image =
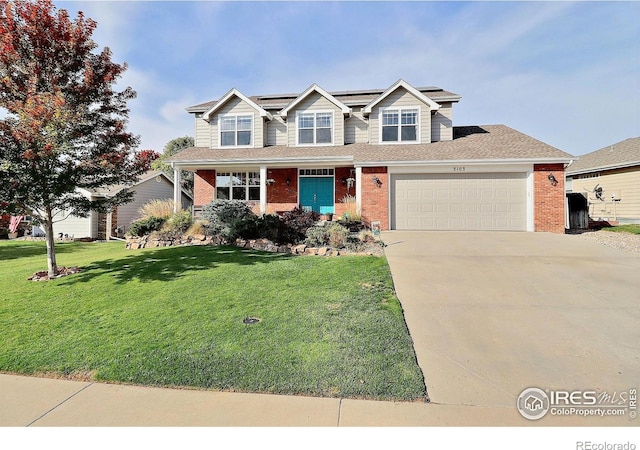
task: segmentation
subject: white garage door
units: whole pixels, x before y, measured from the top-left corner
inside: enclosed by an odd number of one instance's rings
[[[404,174],[392,175],[391,210],[392,229],[403,230],[509,230],[526,231],[526,173],[493,173],[475,174]]]

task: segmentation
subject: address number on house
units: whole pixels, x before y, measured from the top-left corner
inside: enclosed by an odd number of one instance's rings
[[[454,166],[453,169],[454,172],[464,172],[466,171],[466,167],[462,166]]]

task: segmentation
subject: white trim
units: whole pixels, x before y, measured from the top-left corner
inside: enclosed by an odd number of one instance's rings
[[[458,173],[493,173],[528,172],[533,170],[533,164],[489,164],[477,165],[462,163],[456,164],[434,165],[412,166],[391,166],[386,169],[390,175],[392,174],[433,173],[437,174]]]
[[[421,101],[429,106],[431,111],[440,109],[440,105],[416,89],[404,80],[400,79],[379,96],[362,109],[363,114],[371,114],[373,107],[383,100],[400,87],[402,87]]]
[[[488,159],[484,160],[480,159],[437,160],[420,160],[416,161],[396,160],[374,161],[355,161],[355,163],[363,167],[373,167],[386,166],[390,167],[405,166],[419,167],[424,166],[436,166],[456,164],[477,165],[481,165],[494,164],[498,165],[507,164],[537,164],[560,163],[569,162],[568,158],[548,158],[544,159],[532,158],[523,159],[517,158],[511,159]]]
[[[294,108],[298,104],[305,98],[311,94],[312,92],[316,92],[322,96],[341,109],[343,115],[351,115],[351,108],[350,108],[323,89],[314,83],[301,94],[292,101],[284,108],[278,113],[282,118],[286,118],[290,110]]]
[[[267,174],[267,167],[263,165],[262,167],[261,165],[259,170],[260,176],[260,210],[262,215],[266,214],[267,200],[267,188],[266,184]]]
[[[330,146],[334,146],[335,124],[335,118],[334,111],[330,110],[307,110],[303,111],[297,111],[295,119],[295,138],[296,146],[303,147]],[[315,143],[316,135],[317,125],[316,127],[317,119],[317,114],[328,114],[331,113],[331,142],[327,143]],[[299,116],[303,114],[314,114],[314,124],[313,131],[314,143],[299,143]]]
[[[255,118],[253,114],[231,113],[225,114],[218,114],[218,123],[217,127],[218,133],[218,148],[223,149],[246,148],[254,148],[254,143],[255,125],[254,120]],[[222,119],[231,117],[235,118],[235,131],[234,129],[236,143],[238,136],[238,117],[251,117],[251,132],[250,143],[246,145],[222,145],[222,135],[223,131],[221,125]]]
[[[417,144],[421,143],[421,106],[391,106],[389,107],[383,107],[379,108],[378,123],[378,133],[379,145]],[[398,113],[398,141],[382,141],[383,129],[382,118],[383,114],[386,110],[397,111]],[[402,115],[402,110],[417,110],[416,133],[416,141],[401,141]]]
[[[232,96],[236,96],[248,104],[253,108],[259,113],[261,117],[265,117],[269,120],[272,120],[272,115],[254,102],[235,88],[233,88],[225,94],[214,106],[207,110],[202,114],[202,118],[208,121],[210,121],[211,116],[227,102]]]
[[[182,208],[181,177],[181,169],[174,169],[174,181],[173,185],[174,197],[174,213],[180,212]]]
[[[535,210],[534,169],[532,166],[528,172],[527,170],[526,191],[526,211],[527,215],[526,222],[526,230],[530,232],[535,232]]]
[[[356,166],[355,169],[356,187],[355,185],[356,191],[356,210],[357,214],[361,215],[362,211],[361,212],[362,206],[362,166]]]

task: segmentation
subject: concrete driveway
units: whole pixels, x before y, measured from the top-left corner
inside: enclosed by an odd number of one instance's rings
[[[541,233],[477,232],[407,232],[391,231],[382,234],[397,294],[400,299],[432,402],[439,404],[515,408],[516,400],[524,388],[593,390],[611,392],[640,388],[640,257],[573,236]],[[629,416],[619,419],[628,424]]]

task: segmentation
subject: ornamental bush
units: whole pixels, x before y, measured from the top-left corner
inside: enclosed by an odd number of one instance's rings
[[[189,229],[192,224],[192,217],[189,211],[185,210],[174,213],[166,220],[162,230],[163,231],[173,234],[183,234]]]
[[[132,236],[142,236],[150,234],[152,232],[160,230],[164,224],[166,219],[159,217],[152,217],[154,216],[132,222],[129,227],[128,234]]]
[[[312,211],[306,211],[298,207],[294,209],[286,212],[282,215],[282,220],[286,226],[289,234],[288,241],[292,243],[296,243],[304,240],[308,229],[310,229],[319,219],[319,214]]]
[[[238,228],[243,226],[240,224],[244,221],[256,217],[246,203],[240,200],[226,200],[218,199],[205,206],[201,214],[203,218],[209,221],[209,227],[212,232],[219,235],[225,239],[234,239],[238,237]]]
[[[338,223],[332,223],[328,226],[324,227],[312,227],[307,230],[305,242],[307,245],[317,247],[327,245],[336,248],[342,248],[346,246],[350,237],[350,233],[348,229]]]

